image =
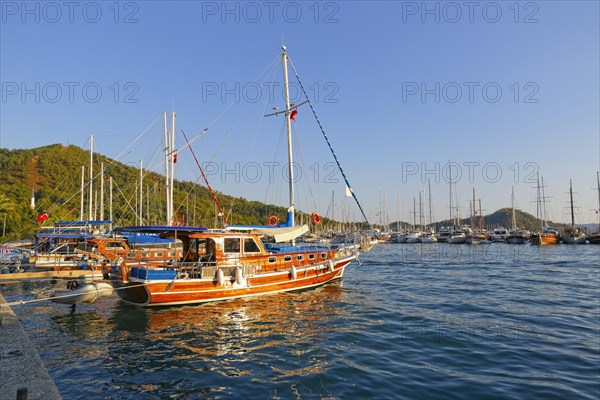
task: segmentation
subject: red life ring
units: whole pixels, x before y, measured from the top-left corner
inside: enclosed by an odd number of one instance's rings
[[[316,225],[320,224],[321,222],[321,218],[318,213],[314,212],[311,215],[311,221]]]
[[[268,225],[270,226],[274,226],[278,224],[279,222],[278,217],[277,217],[273,215],[269,217],[268,221]]]

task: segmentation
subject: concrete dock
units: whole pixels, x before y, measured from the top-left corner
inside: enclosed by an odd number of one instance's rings
[[[35,279],[52,278],[78,279],[93,278],[102,279],[102,273],[98,271],[82,270],[68,270],[64,271],[44,271],[28,272],[8,274],[0,274],[0,282],[6,281],[23,280]]]
[[[5,400],[31,400],[35,399],[46,400],[62,399],[59,392],[47,371],[39,355],[31,343],[25,331],[15,315],[0,293],[0,399]]]

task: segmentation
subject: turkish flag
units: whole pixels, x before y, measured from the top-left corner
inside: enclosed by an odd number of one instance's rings
[[[290,120],[291,120],[295,121],[295,117],[298,113],[298,111],[299,110],[295,109],[291,112],[290,116]]]
[[[177,154],[176,152],[173,156],[173,163],[177,163]]]
[[[39,214],[37,218],[36,217],[36,222],[40,223],[41,222],[45,221],[49,216],[49,214],[48,212],[44,212],[44,213]]]

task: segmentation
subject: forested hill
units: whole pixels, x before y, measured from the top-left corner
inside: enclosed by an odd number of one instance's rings
[[[86,167],[85,220],[88,215],[87,183],[88,179],[89,152],[78,147],[57,144],[33,149],[0,150],[0,223],[5,233],[2,241],[29,236],[39,228],[36,218],[41,212],[50,212],[50,217],[43,225],[50,225],[54,222],[78,220],[80,215],[81,182],[82,166]],[[104,163],[105,173],[104,218],[109,219],[109,175],[113,180],[113,217],[115,225],[136,224],[137,191],[139,187],[139,169],[117,162],[99,154],[94,154],[94,173],[97,177],[94,184],[95,198],[94,204],[100,204],[100,164]],[[212,197],[206,187],[189,182],[174,181],[174,202],[177,213],[176,218],[183,224],[221,227],[215,220],[216,212]],[[218,193],[219,201],[228,217],[229,222],[237,224],[266,224],[268,217],[275,214],[281,222],[285,220],[286,208],[228,196]],[[166,219],[164,185],[164,177],[149,171],[144,177],[144,196],[143,215],[145,224],[163,224]],[[100,205],[94,207],[94,218],[99,217]],[[35,198],[35,208],[30,208],[32,192]],[[309,216],[303,215],[303,220],[308,221]]]
[[[491,214],[483,216],[483,227],[489,230],[498,227],[502,227],[510,229],[512,225],[512,210],[509,208],[502,208]],[[540,228],[540,221],[535,216],[515,208],[515,215],[516,225],[518,228],[534,231]],[[451,226],[454,224],[449,219],[434,223],[437,226]],[[459,225],[471,225],[471,221],[469,217],[464,219],[461,219]],[[547,225],[558,227],[562,227],[565,225],[561,223],[548,222]],[[479,227],[479,216],[477,216],[475,225]],[[393,228],[395,228],[395,222],[389,225]],[[408,225],[407,223],[402,223],[400,224]]]
[[[502,227],[510,229],[512,225],[512,210],[509,208],[502,208],[489,215],[484,215],[483,222],[484,227],[490,229],[496,227]],[[526,229],[532,231],[539,229],[540,222],[536,217],[526,212],[516,209],[515,214],[516,226],[522,229]],[[470,225],[470,218],[462,219],[460,223]],[[477,216],[477,222],[479,222],[479,216]]]

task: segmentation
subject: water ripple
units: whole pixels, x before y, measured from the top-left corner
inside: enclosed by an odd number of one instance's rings
[[[323,399],[472,399],[574,398],[597,399],[600,394],[600,306],[598,299],[600,284],[599,246],[556,246],[551,248],[495,245],[477,247],[441,245],[381,245],[362,257],[363,267],[352,265],[341,282],[304,292],[194,306],[146,309],[127,306],[114,298],[103,298],[91,305],[78,306],[73,313],[68,306],[38,303],[14,307],[64,398],[107,399],[222,398]],[[42,282],[0,285],[0,289],[8,301],[43,297],[55,289]]]

